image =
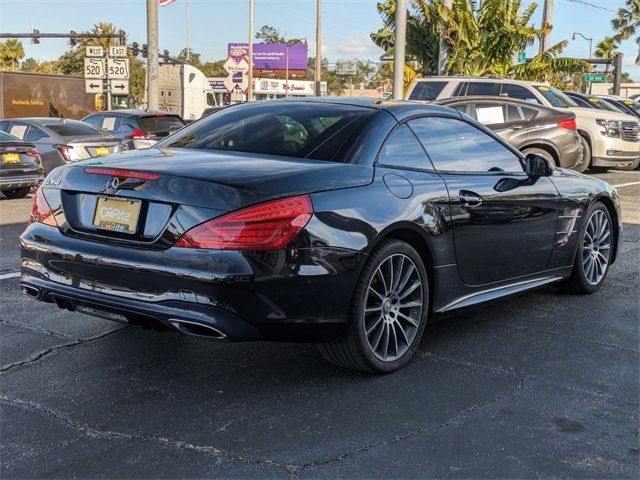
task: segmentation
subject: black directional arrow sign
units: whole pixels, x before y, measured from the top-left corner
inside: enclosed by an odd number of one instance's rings
[[[119,80],[113,79],[109,81],[111,92],[114,95],[129,95],[129,84],[128,80]]]
[[[93,79],[85,79],[85,92],[88,94],[95,94],[102,93],[104,90],[103,84],[101,80]]]

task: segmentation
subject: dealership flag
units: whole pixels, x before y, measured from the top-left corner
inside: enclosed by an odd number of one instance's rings
[[[174,2],[176,0],[159,0],[160,6],[165,6],[170,4]]]

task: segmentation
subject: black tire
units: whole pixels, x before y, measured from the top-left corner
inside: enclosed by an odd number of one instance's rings
[[[425,328],[429,305],[429,293],[428,276],[421,258],[414,248],[402,241],[389,238],[376,247],[369,257],[362,271],[354,292],[349,313],[349,320],[344,337],[327,343],[318,344],[319,350],[328,361],[337,365],[351,369],[369,372],[386,373],[392,372],[400,368],[409,361],[419,346]],[[365,326],[366,318],[365,310],[373,284],[379,277],[379,270],[390,261],[392,269],[397,268],[400,273],[397,278],[397,290],[399,295],[411,289],[400,284],[404,278],[403,267],[408,271],[412,264],[411,272],[412,286],[419,282],[410,295],[420,294],[421,307],[418,314],[412,310],[412,322],[404,324],[411,332],[408,337],[400,324],[406,321],[400,319],[401,313],[394,314],[390,311],[385,312],[384,307],[394,308],[399,312],[402,307],[402,298],[394,299],[395,308],[385,293],[386,301],[379,295],[381,303],[379,319],[371,323],[380,324],[376,331],[386,331],[387,348],[389,348],[391,335],[395,340],[395,353],[397,357],[389,360],[378,358],[375,348],[371,346],[369,335],[375,335],[370,331],[367,335]],[[413,339],[401,345],[403,353],[399,353],[400,332],[406,341],[413,335]],[[390,315],[395,319],[390,321]],[[371,299],[377,298],[372,295]]]
[[[561,166],[559,161],[557,160],[553,154],[544,149],[535,147],[527,148],[522,150],[523,155],[534,154],[544,157],[554,165],[557,166]]]
[[[580,135],[580,141],[583,148],[583,161],[578,165],[572,168],[577,172],[582,173],[586,171],[591,165],[592,157],[591,148],[589,143],[586,138]]]
[[[31,187],[25,187],[27,188],[23,188],[7,190],[3,191],[3,193],[7,198],[12,199],[17,199],[26,197],[29,193],[31,189]]]
[[[572,273],[570,277],[559,284],[560,290],[567,293],[578,294],[590,294],[596,292],[603,284],[609,271],[615,238],[614,237],[614,226],[608,209],[600,202],[594,202],[587,210],[584,216],[584,220],[578,233],[578,243]],[[607,220],[609,228],[609,247],[607,260],[602,277],[595,284],[587,278],[588,273],[586,273],[584,247],[586,242],[585,237],[590,220],[595,216],[593,215],[603,215]]]

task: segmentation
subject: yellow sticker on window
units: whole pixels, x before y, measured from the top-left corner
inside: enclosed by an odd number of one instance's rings
[[[549,88],[545,86],[542,86],[538,87],[540,91],[549,91]]]
[[[597,103],[600,101],[596,98],[591,97],[587,100],[589,100],[589,102],[593,103]]]

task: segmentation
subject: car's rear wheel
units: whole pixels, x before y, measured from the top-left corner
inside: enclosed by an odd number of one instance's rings
[[[578,164],[579,165],[573,167],[573,170],[582,173],[586,171],[590,167],[592,158],[591,148],[589,143],[584,136],[580,135],[580,140],[583,150],[583,156],[582,163]]]
[[[7,198],[13,199],[17,199],[25,197],[30,191],[32,189],[29,187],[25,188],[20,188],[16,189],[6,190],[2,192]]]
[[[585,215],[585,219],[579,233],[577,250],[571,277],[560,284],[560,288],[568,293],[587,294],[597,291],[603,283],[607,275],[612,256],[612,249],[614,238],[613,224],[608,209],[599,201],[590,206]]]
[[[409,361],[418,347],[424,331],[429,303],[429,293],[427,272],[420,256],[413,247],[403,241],[392,239],[382,242],[372,253],[363,269],[355,290],[350,311],[349,323],[344,337],[329,343],[320,344],[319,348],[324,357],[333,363],[352,369],[384,373],[396,370]]]

